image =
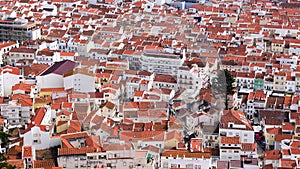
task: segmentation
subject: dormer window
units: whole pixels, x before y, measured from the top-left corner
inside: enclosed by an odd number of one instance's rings
[[[228,123],[228,127],[231,128],[233,128],[234,123]]]

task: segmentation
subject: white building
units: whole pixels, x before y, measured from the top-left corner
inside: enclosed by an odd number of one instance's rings
[[[211,161],[211,157],[210,152],[190,152],[187,150],[166,150],[162,153],[161,158],[161,168],[164,169],[175,168],[202,169],[209,169],[210,167]]]
[[[289,43],[291,44],[290,45],[288,53],[290,55],[299,55],[300,53],[300,45],[298,44]]]
[[[58,62],[54,63],[54,64],[39,75],[37,77],[36,76],[38,89],[45,88],[60,88],[64,87],[64,79],[63,75],[68,72],[72,70],[76,67],[76,63],[68,60],[66,60],[64,61]]]
[[[59,52],[51,51],[45,50],[47,51],[39,51],[36,56],[35,59],[36,63],[41,64],[46,64],[51,65],[55,62],[57,62],[61,60],[60,57]]]
[[[191,92],[192,93],[196,91],[201,89],[202,87],[202,80],[201,73],[198,69],[198,67],[199,66],[195,65],[191,68],[187,67],[180,67],[177,74],[177,82],[180,88],[184,88]]]
[[[65,134],[61,135],[61,148],[58,149],[58,158],[57,156],[58,165],[62,167],[67,169],[82,168],[87,168],[87,158],[86,154],[89,153],[95,153],[99,151],[101,151],[100,144],[97,140],[98,139],[92,139],[92,136],[90,136],[85,132],[78,132],[80,133]]]
[[[109,50],[99,49],[91,49],[88,53],[88,55],[85,55],[92,59],[95,59],[100,61],[101,62],[106,62],[107,60],[108,55],[110,51]]]
[[[1,107],[1,115],[3,116],[6,123],[5,126],[9,128],[13,127],[13,126],[17,127],[21,125],[29,124],[30,122],[32,107],[32,103],[31,101],[31,105],[23,105],[19,104],[15,101],[11,101],[9,104]]]
[[[254,137],[254,131],[251,125],[246,117],[244,112],[229,110],[230,111],[224,111],[223,115],[222,113],[219,127],[220,149],[220,156],[221,160],[230,160],[228,159],[240,160],[240,155],[244,155],[248,153],[252,153],[252,155],[256,155],[256,147],[252,148],[251,146],[254,146],[255,142]],[[249,148],[245,148],[244,149],[245,145],[252,145],[250,146],[251,151],[249,151]]]
[[[101,166],[104,164],[109,167],[109,166],[113,168],[128,169],[134,168],[139,169],[152,169],[156,168],[154,166],[156,161],[148,160],[151,156],[147,150],[132,150],[128,148],[125,147],[126,144],[112,144],[111,146],[105,147],[109,150],[105,152],[93,153],[87,153],[87,166]],[[124,149],[119,149],[122,148]]]
[[[81,56],[88,56],[88,52],[92,49],[94,48],[94,43],[93,41],[85,40],[81,40],[81,41],[77,43],[78,45],[78,49],[77,47],[78,51],[78,55]]]
[[[60,144],[60,137],[58,137],[52,136],[53,131],[53,126],[49,122],[51,119],[51,113],[47,112],[47,109],[43,107],[36,110],[36,115],[34,116],[32,121],[23,132],[19,135],[23,138],[24,142],[24,146],[31,146],[38,150],[40,150],[49,148],[57,146]]]
[[[164,74],[156,74],[154,79],[153,82],[153,88],[157,89],[161,89],[163,88],[177,90],[178,88],[178,84],[176,80],[173,76]]]
[[[12,86],[13,86],[18,83],[22,80],[22,75],[20,75],[20,71],[19,68],[10,66],[6,66],[1,68],[0,69],[0,96],[7,96],[11,94],[12,90]]]
[[[19,44],[15,42],[2,42],[0,45],[0,64],[3,64],[3,54],[8,52],[13,48],[18,48],[19,46]]]
[[[290,68],[296,68],[298,59],[298,56],[294,55],[287,55],[281,54],[277,54],[276,56],[276,60],[279,61],[280,66],[281,65],[288,65],[292,67]]]
[[[50,127],[46,127],[34,126],[31,129],[24,134],[22,136],[24,141],[24,145],[27,146],[31,146],[35,148],[37,150],[41,150],[57,146],[60,144],[60,138],[58,137],[52,136],[52,133],[50,133],[49,128]]]
[[[254,83],[255,75],[254,71],[253,71],[249,73],[247,72],[238,72],[236,78],[237,88],[238,86],[240,90],[251,91],[254,87]]]
[[[66,60],[75,61],[75,59],[78,55],[78,53],[72,52],[60,52],[60,60],[62,61]]]
[[[81,92],[85,93],[90,92],[94,92],[95,90],[95,78],[93,73],[85,69],[79,69],[79,68],[65,74],[64,77],[64,86],[65,90],[73,89],[74,92]]]
[[[135,78],[128,78],[126,82],[126,87],[125,92],[126,90],[126,96],[129,98],[133,98],[134,96],[135,90],[136,92],[139,88],[141,79],[139,78],[133,77]]]
[[[177,75],[177,71],[179,68],[183,63],[185,59],[185,52],[182,53],[184,54],[176,53],[169,53],[163,50],[163,48],[154,48],[147,46],[146,45],[144,52],[141,56],[140,59],[141,69],[144,70],[151,72],[165,74],[173,75]]]

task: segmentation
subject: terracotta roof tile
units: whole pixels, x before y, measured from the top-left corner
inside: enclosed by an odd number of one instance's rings
[[[77,155],[89,153],[97,152],[97,149],[94,147],[84,147],[80,148],[60,148],[58,151],[58,156],[71,155]]]
[[[164,152],[163,150],[162,156],[165,157],[176,157],[178,156],[180,158],[194,158],[192,159],[197,158],[210,158],[211,156],[209,152],[190,152],[187,150],[165,150]]]
[[[225,110],[223,115],[221,117],[221,123],[220,128],[230,128],[229,123],[240,124],[240,125],[244,125],[247,127],[244,129],[249,130],[253,130],[253,129],[245,115],[246,114],[240,111],[230,110]]]
[[[120,139],[128,142],[130,141],[135,142],[139,140],[148,141],[164,141],[165,136],[165,132],[163,131],[144,131],[140,132],[120,132]]]
[[[240,144],[240,137],[238,136],[234,136],[236,137],[220,137],[220,143],[223,144]]]
[[[265,151],[264,154],[264,159],[269,160],[279,160],[281,158],[281,154],[280,150],[267,150],[269,151]]]

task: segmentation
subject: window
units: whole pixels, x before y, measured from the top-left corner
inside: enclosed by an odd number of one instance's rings
[[[177,164],[171,164],[171,168],[177,168]]]
[[[193,169],[193,164],[187,164],[186,167],[188,169]]]
[[[195,169],[201,169],[201,165],[195,165]]]
[[[163,168],[168,168],[168,163],[166,162],[163,163]]]

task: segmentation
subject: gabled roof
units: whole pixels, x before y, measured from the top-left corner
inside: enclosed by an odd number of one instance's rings
[[[65,61],[57,62],[56,62],[50,67],[40,74],[40,76],[44,76],[52,73],[60,75],[62,75],[66,73],[71,70],[72,70],[76,67],[76,63],[72,61],[68,60],[63,60]]]
[[[237,128],[231,127],[235,129],[246,130],[253,130],[253,129],[245,115],[246,114],[240,111],[230,110],[228,111],[224,111],[224,113],[221,118],[221,123],[220,128],[225,128],[229,129],[229,128],[228,124],[230,123],[242,125],[245,125],[246,127],[245,129],[241,128]]]
[[[14,84],[16,85],[12,86],[12,91],[17,90],[22,90],[26,92],[30,92],[31,91],[31,87],[34,85],[31,84],[21,83],[17,83],[19,84]]]
[[[137,142],[138,140],[145,141],[164,141],[165,137],[165,132],[163,131],[151,131],[133,132],[129,132],[125,131],[127,132],[120,132],[120,139],[125,141],[130,142],[128,141]]]

